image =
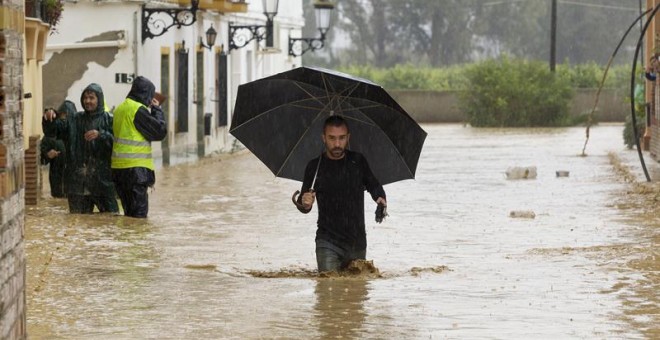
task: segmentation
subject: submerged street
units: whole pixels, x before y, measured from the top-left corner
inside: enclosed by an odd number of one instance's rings
[[[464,338],[656,338],[660,336],[658,217],[646,214],[611,161],[613,156],[630,166],[638,181],[644,181],[636,151],[625,149],[621,138],[623,125],[592,126],[585,157],[580,156],[585,139],[585,128],[479,129],[452,124],[421,126],[429,133],[418,164],[416,179],[386,185],[389,217],[381,225],[374,222],[375,203],[366,200],[368,255],[382,276],[317,277],[314,247],[316,208],[308,215],[300,214],[289,199],[301,183],[277,178],[248,151],[212,157],[199,162],[160,169],[150,199],[150,216],[145,220],[98,214],[92,216],[68,214],[66,200],[43,197],[38,207],[26,207],[27,297],[27,329],[30,339],[79,339],[358,338],[423,339]],[[537,167],[536,179],[508,180],[504,172],[511,166]],[[660,179],[657,163],[647,157],[651,178]],[[532,211],[536,218],[513,218],[511,212]],[[557,177],[555,171],[569,171],[569,177]]]

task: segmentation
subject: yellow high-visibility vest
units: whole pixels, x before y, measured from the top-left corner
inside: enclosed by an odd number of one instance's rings
[[[111,167],[114,169],[123,169],[135,167],[145,167],[154,170],[154,163],[152,157],[151,143],[143,137],[141,133],[136,128],[134,124],[134,119],[137,112],[140,107],[146,107],[145,105],[129,98],[127,98],[124,102],[117,107],[114,112],[113,129],[114,136],[113,151],[111,161]]]

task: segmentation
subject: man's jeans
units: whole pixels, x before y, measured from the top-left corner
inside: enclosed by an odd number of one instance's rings
[[[337,271],[337,272],[345,268],[352,260],[359,259],[366,259],[366,249],[360,250],[346,250],[338,247],[327,241],[318,239],[320,240],[316,240],[316,253],[318,269],[318,272]]]

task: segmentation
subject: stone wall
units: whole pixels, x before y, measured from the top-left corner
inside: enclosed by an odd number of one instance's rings
[[[0,120],[2,128],[0,132],[0,339],[27,339],[26,328],[25,274],[26,268],[24,236],[24,149],[22,121],[23,45],[24,21],[23,0],[0,0]]]
[[[388,90],[391,96],[416,120],[421,123],[438,123],[461,122],[465,121],[463,113],[458,108],[457,92],[451,91],[431,91],[409,90]],[[603,89],[600,95],[596,113],[597,120],[601,122],[623,122],[626,116],[630,114],[630,103],[625,101],[626,94],[621,91],[610,89]],[[570,114],[577,115],[590,112],[594,105],[597,89],[578,89],[570,105]]]
[[[649,152],[652,158],[656,161],[660,162],[660,128],[656,125],[651,125],[650,128],[651,137],[650,139]]]
[[[649,86],[647,86],[647,90],[651,89],[649,97],[651,98],[650,113],[649,111],[651,117],[649,149],[648,150],[651,156],[655,161],[660,162],[660,91],[659,87],[658,82],[654,82]]]

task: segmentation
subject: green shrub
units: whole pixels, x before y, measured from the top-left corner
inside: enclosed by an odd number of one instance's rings
[[[636,142],[634,133],[632,129],[632,119],[630,115],[626,115],[626,120],[624,125],[623,136],[624,143],[629,150],[636,146]],[[637,133],[640,138],[643,136],[646,123],[645,125],[644,117],[640,117],[640,115],[636,116]]]
[[[630,85],[631,69],[630,65],[620,65],[611,67],[608,71],[607,76],[605,82],[604,87],[608,88],[629,89]],[[599,83],[592,87],[596,88],[600,85],[600,80],[599,79]],[[600,76],[602,79],[602,71]],[[639,67],[637,71],[640,71]]]
[[[370,66],[352,65],[339,68],[340,71],[356,76],[370,80],[390,90],[412,89],[417,90],[432,90],[439,91],[464,89],[467,84],[465,71],[476,64],[456,65],[440,68],[436,68],[406,64],[384,69]],[[565,79],[575,88],[596,88],[600,86],[605,68],[594,63],[580,65],[558,64],[556,68],[556,73],[560,78]],[[615,88],[626,89],[630,83],[630,65],[612,65],[608,71],[604,86],[606,88]]]
[[[353,65],[337,69],[341,72],[354,76],[366,79],[376,83],[380,84],[375,78],[375,74],[376,70],[368,65],[364,66]]]
[[[51,26],[51,33],[56,32],[56,28],[61,18],[64,7],[64,0],[44,0],[41,4],[41,15],[43,21]]]
[[[342,67],[340,71],[370,80],[389,90],[404,90],[460,91],[462,109],[466,110],[471,124],[475,126],[552,126],[585,124],[588,120],[589,111],[575,117],[568,114],[568,104],[572,98],[574,88],[599,88],[606,68],[595,63],[589,63],[580,65],[558,64],[554,75],[549,72],[547,63],[540,61],[512,60],[506,57],[496,60],[490,60],[478,63],[436,68],[406,64],[387,69],[356,65]],[[630,85],[630,65],[612,65],[608,70],[603,87],[608,88],[615,88],[627,91]]]
[[[432,90],[436,91],[453,90],[465,87],[464,66],[459,65],[443,68],[419,67],[412,65],[406,64],[387,69],[379,69],[368,66],[362,66],[352,65],[338,69],[342,72],[367,79],[382,86],[387,89],[400,90]]]
[[[430,75],[425,68],[419,68],[409,65],[397,65],[393,68],[391,68],[386,71],[383,79],[381,85],[385,88],[410,89],[426,89],[431,88],[431,79]]]
[[[635,91],[635,115],[637,136],[641,138],[644,133],[646,125],[646,107],[643,83],[639,82],[636,86]],[[632,128],[632,118],[630,114],[627,114],[624,125],[623,136],[624,144],[630,149],[637,145],[634,132]],[[631,97],[627,97],[628,102]]]
[[[563,76],[567,77],[572,86],[576,88],[589,88],[598,87],[602,79],[602,76],[604,69],[602,68],[594,62],[589,62],[591,63],[576,65],[570,68],[567,64],[558,65],[557,69]]]
[[[490,60],[469,66],[464,72],[468,85],[459,93],[459,106],[465,113],[469,124],[476,127],[499,127],[552,126],[563,126],[571,124],[568,105],[573,96],[573,90],[568,78],[559,73],[551,73],[546,63],[508,58],[504,57],[497,60]]]

